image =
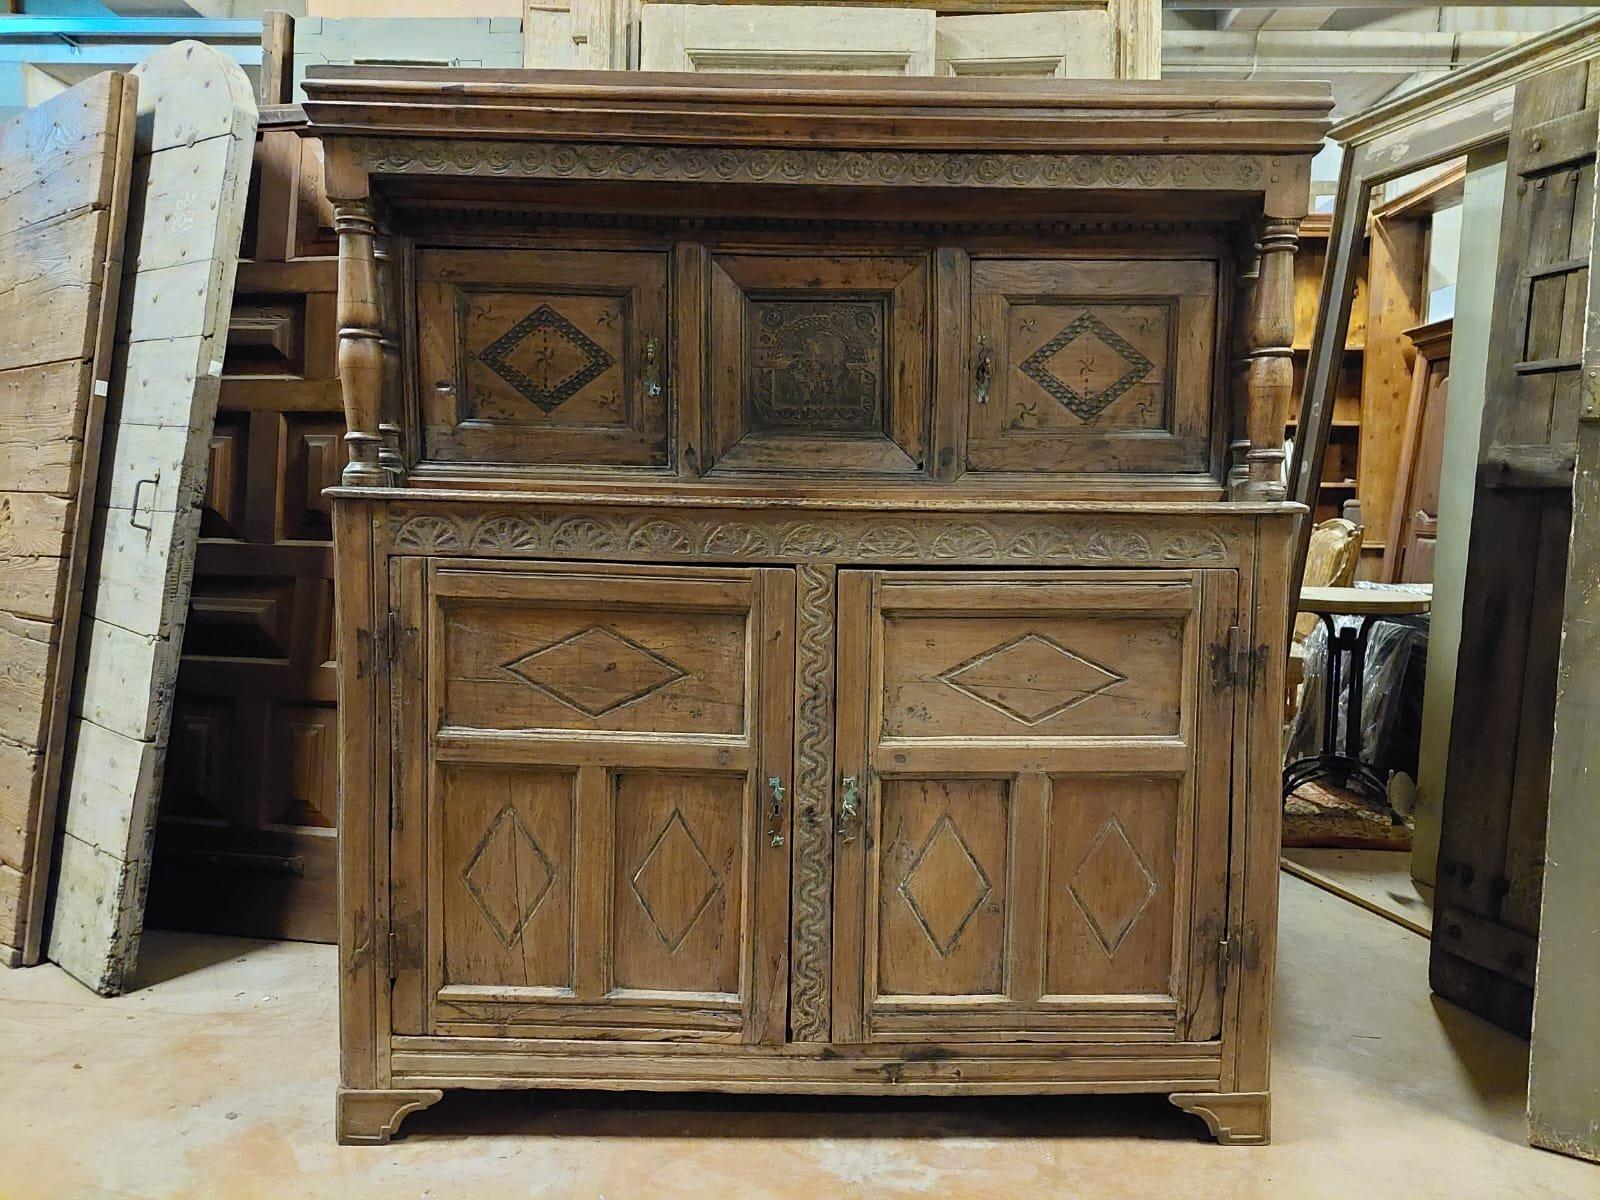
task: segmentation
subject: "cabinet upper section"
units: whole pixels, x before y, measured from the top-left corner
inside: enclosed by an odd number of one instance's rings
[[[345,482],[388,486],[415,476],[547,480],[575,471],[707,485],[771,475],[781,489],[804,479],[1013,487],[1046,475],[1053,493],[1108,486],[1280,499],[1281,428],[1290,384],[1291,255],[1330,101],[1327,85],[884,79],[372,68],[315,69],[307,83],[307,134],[323,137],[341,241],[341,375],[353,458]]]

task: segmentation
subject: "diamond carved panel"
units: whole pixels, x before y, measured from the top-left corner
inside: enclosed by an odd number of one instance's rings
[[[591,625],[555,642],[503,664],[503,669],[528,685],[588,717],[600,717],[653,695],[688,675],[680,666],[637,642],[607,627]]]
[[[1069,323],[1021,363],[1021,370],[1068,410],[1085,422],[1090,422],[1135,385],[1146,379],[1154,368],[1154,362],[1092,312],[1085,312]]]
[[[547,854],[513,808],[508,805],[501,810],[486,831],[462,872],[462,882],[485,916],[497,938],[508,949],[519,940],[525,928],[539,910],[555,884],[555,871]]]
[[[644,910],[653,931],[669,953],[677,953],[699,919],[722,889],[723,880],[703,851],[679,809],[675,809],[654,839],[630,879],[631,888]]]
[[[613,355],[548,304],[541,304],[477,354],[478,358],[525,399],[548,414],[600,376],[616,361]]]
[[[993,890],[992,883],[949,813],[943,814],[919,849],[897,888],[940,957],[949,957],[968,925]]]
[[[1097,832],[1086,855],[1068,881],[1068,891],[1084,914],[1091,929],[1108,957],[1114,955],[1133,926],[1143,914],[1158,890],[1155,879],[1129,838],[1120,820],[1113,815]]]
[[[1125,682],[1127,677],[1072,650],[1047,635],[1029,631],[941,672],[938,678],[952,688],[1028,726],[1036,726]]]

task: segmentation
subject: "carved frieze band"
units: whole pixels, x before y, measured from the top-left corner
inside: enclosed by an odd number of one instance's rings
[[[437,507],[396,504],[392,509],[394,547],[405,553],[483,553],[518,556],[628,555],[664,559],[709,559],[752,561],[830,560],[860,562],[1004,562],[1017,564],[1219,566],[1235,560],[1230,540],[1209,524],[1154,531],[1147,522],[1108,516],[1003,513],[976,517],[918,517],[848,513],[697,513],[694,517],[659,511],[575,512],[532,508],[475,512],[439,511]]]
[[[835,650],[836,570],[829,565],[803,564],[798,568],[797,704],[796,765],[794,788],[794,856],[791,1009],[791,1029],[793,1040],[823,1042],[829,1040],[832,863],[833,701],[835,681]]]
[[[1131,189],[1261,190],[1273,176],[1271,156],[1228,154],[1116,154],[930,153],[834,151],[732,147],[711,148],[552,142],[493,142],[459,139],[373,139],[355,139],[353,148],[359,164],[374,174],[433,174],[513,177],[810,184],[1108,188]]]

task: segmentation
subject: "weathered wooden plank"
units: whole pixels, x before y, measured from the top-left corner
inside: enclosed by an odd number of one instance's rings
[[[1600,981],[1600,878],[1590,852],[1600,841],[1600,807],[1594,799],[1600,781],[1600,392],[1592,384],[1584,390],[1577,425],[1577,450],[1554,719],[1542,905],[1539,917],[1540,942],[1560,952],[1538,954],[1528,1084],[1528,1129],[1532,1144],[1600,1162],[1600,1041],[1594,1037],[1595,991]],[[1586,377],[1594,380],[1600,361],[1600,227],[1591,232],[1583,357]]]
[[[0,343],[0,370],[68,359],[86,359],[92,352],[100,295],[100,267],[105,258],[104,215],[97,211],[84,211],[80,215],[11,233],[0,233],[0,327],[7,331]]]
[[[25,878],[21,872],[6,864],[0,864],[0,945],[6,948],[4,959],[6,965],[16,966],[21,960],[20,928]]]
[[[0,229],[14,229],[30,223],[14,207],[7,211],[21,197],[48,217],[90,206],[107,207],[112,201],[115,188],[114,162],[105,155],[107,131],[116,128],[122,102],[122,77],[107,72],[42,103],[19,118],[0,125]]]
[[[82,453],[84,426],[92,383],[91,372],[82,360],[72,359],[60,362],[31,366],[0,372],[0,492],[43,492],[63,496],[75,494]]]
[[[0,786],[0,850],[19,875],[15,904],[0,921],[0,936],[16,947],[16,962],[36,962],[41,943],[62,749],[74,660],[81,576],[88,553],[88,524],[98,478],[99,429],[110,366],[110,343],[126,220],[137,85],[124,75],[106,73],[0,127],[0,369],[0,596],[0,635],[5,697],[0,719],[0,765],[8,776]]]
[[[39,751],[0,738],[0,862],[19,870],[23,869],[29,860],[36,834],[33,819],[43,772],[43,758]]]
[[[43,746],[46,712],[38,701],[46,686],[56,640],[56,627],[48,622],[26,620],[0,611],[0,739],[28,750],[35,750]]]
[[[205,46],[186,41],[160,50],[134,70],[140,84],[135,177],[149,184],[130,232],[121,286],[108,427],[99,465],[105,484],[94,517],[96,535],[85,590],[90,623],[81,639],[86,657],[73,707],[74,743],[67,774],[64,852],[56,886],[50,957],[101,993],[121,990],[137,959],[156,805],[198,531],[203,457],[211,435],[242,225],[256,112],[249,82],[235,63]]]

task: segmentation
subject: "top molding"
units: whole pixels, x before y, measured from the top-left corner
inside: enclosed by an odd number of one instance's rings
[[[834,78],[816,76],[365,67],[310,67],[304,84],[311,136],[413,137],[729,147],[748,146],[907,151],[1007,151],[1037,153],[1228,153],[1305,155],[1317,151],[1330,124],[1331,86],[1325,82],[1149,81],[1047,81],[971,78]]]

